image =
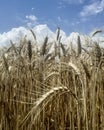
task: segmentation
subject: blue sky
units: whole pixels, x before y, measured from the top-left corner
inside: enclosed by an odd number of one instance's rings
[[[53,31],[55,31],[58,26],[68,34],[72,32],[78,32],[87,34],[94,30],[94,29],[98,29],[100,28],[104,29],[104,0],[0,0],[0,33],[7,32],[13,28],[16,28],[21,26],[30,28],[40,24],[47,24],[49,28]]]

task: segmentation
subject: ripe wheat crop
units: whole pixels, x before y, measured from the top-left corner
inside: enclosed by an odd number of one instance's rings
[[[58,28],[55,40],[50,43],[47,36],[44,40],[44,42],[38,45],[38,42],[36,36],[32,30],[30,30],[34,38],[34,43],[26,40],[26,37],[23,38],[17,46],[11,40],[11,46],[0,51],[0,130],[103,130],[104,128],[104,48],[101,48],[98,43],[92,40],[92,44],[83,49],[79,34],[76,44],[77,44],[77,48],[75,49],[71,46],[73,43],[69,44],[67,49],[64,45],[61,40],[60,32],[60,28]],[[97,31],[91,35],[92,37],[98,33],[102,31]],[[86,41],[87,46],[88,45],[88,41]]]

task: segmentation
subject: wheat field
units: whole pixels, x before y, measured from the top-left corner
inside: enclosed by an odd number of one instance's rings
[[[51,44],[47,35],[42,44],[38,44],[36,36],[32,30],[30,30],[34,38],[34,43],[27,41],[25,37],[21,39],[20,43],[17,45],[11,41],[11,46],[3,49],[0,52],[0,130],[104,130],[104,48],[99,46],[98,42],[92,40],[91,45],[83,48],[80,40],[80,36],[78,36],[76,44],[78,48],[74,49],[71,43],[67,48],[61,41],[60,30],[58,27],[56,38]],[[94,31],[93,36],[99,33]]]

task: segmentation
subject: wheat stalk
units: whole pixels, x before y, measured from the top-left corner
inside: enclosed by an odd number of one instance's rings
[[[50,98],[49,98],[51,95],[53,95],[52,98],[54,95],[55,94],[62,91],[63,90],[63,91],[68,91],[67,87],[62,87],[60,86],[60,87],[52,87],[52,88],[50,88],[51,89],[39,98],[36,102],[34,102],[34,105],[32,108],[22,121],[20,125],[24,125],[24,123],[26,123],[26,122],[30,118],[31,115],[33,115],[40,107],[42,103],[44,104],[45,101],[48,98],[48,100],[50,100]],[[36,120],[37,117],[38,117],[39,113],[38,113],[34,115],[34,120]],[[49,102],[49,101],[48,101]]]
[[[48,39],[47,35],[44,40],[43,46],[42,46],[40,54],[43,56],[46,54],[47,48],[46,50],[47,47]]]
[[[96,31],[92,33],[92,37],[96,35],[97,34],[102,32],[102,30],[96,30]]]
[[[77,55],[78,57],[81,53],[82,48],[81,47],[81,43],[80,36],[78,36],[77,43],[78,44],[77,47],[78,47],[77,50]]]
[[[36,36],[33,30],[31,28],[30,31],[32,34],[36,42]]]
[[[58,27],[57,31],[57,35],[56,40],[58,41],[59,40],[60,32],[60,27]]]
[[[29,59],[31,62],[32,56],[32,48],[31,41],[28,41],[28,53]]]

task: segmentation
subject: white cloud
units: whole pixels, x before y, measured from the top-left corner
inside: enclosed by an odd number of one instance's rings
[[[12,40],[14,44],[15,43],[19,43],[20,39],[24,37],[26,35],[27,40],[32,40],[30,41],[34,42],[34,39],[32,34],[29,30],[24,27],[20,27],[18,28],[14,28],[9,31],[10,32],[5,32],[2,34],[0,34],[0,47],[4,46],[5,47],[9,45],[10,45],[10,40]],[[54,41],[56,39],[57,33],[52,31],[46,24],[42,24],[44,25],[38,25],[31,29],[34,31],[34,32],[36,36],[38,43],[42,43],[43,42],[45,37],[47,36],[49,37],[49,41]],[[61,30],[60,33],[60,35],[62,36],[62,40],[64,43],[67,38],[65,32]]]
[[[0,34],[0,46],[8,46],[10,44],[10,40],[14,41],[15,42],[19,41],[22,36],[26,33],[26,28],[22,27],[18,27],[20,28],[14,28],[9,31],[10,32],[5,32],[2,34]]]
[[[9,45],[10,45],[10,41],[11,39],[14,43],[18,43],[22,37],[25,37],[23,36],[27,35],[27,40],[31,40],[34,41],[34,39],[30,31],[24,27],[20,27],[18,28],[14,28],[9,31],[10,32],[5,32],[2,34],[0,34],[0,47],[5,46],[5,47]],[[47,35],[48,37],[49,35],[50,40],[53,40],[55,36],[55,33],[54,33],[50,30],[46,24],[42,25],[38,25],[33,28],[33,30],[36,36],[39,43],[41,43]]]
[[[100,0],[102,1],[95,1],[91,4],[84,6],[82,11],[80,13],[81,16],[85,17],[86,16],[95,15],[103,11],[104,11],[104,0]]]
[[[2,46],[7,47],[9,44],[10,46],[10,40],[12,40],[14,44],[15,43],[19,43],[21,38],[23,38],[26,34],[27,36],[27,40],[32,40],[30,41],[34,42],[34,39],[32,34],[29,30],[24,27],[20,27],[18,28],[14,28],[9,31],[10,32],[5,32],[2,34],[0,34],[0,47],[4,47]],[[54,41],[56,39],[57,33],[56,31],[55,33],[45,24],[43,25],[39,25],[35,26],[32,30],[33,30],[36,36],[38,43],[41,43],[39,44],[43,43],[45,37],[47,36],[49,37],[49,41]],[[70,36],[67,37],[65,32],[61,30],[60,33],[60,34],[62,37],[62,42],[67,45],[70,46],[70,43],[73,42],[73,46],[75,45],[76,47],[76,44],[77,36],[80,35],[83,46],[84,45],[86,44],[86,37],[88,36],[84,37],[84,35],[81,35],[78,33],[71,33]],[[101,40],[104,41],[104,37],[102,37]]]
[[[50,31],[50,28],[45,24],[41,25],[39,25],[34,27],[33,30],[37,37],[38,41],[43,41],[46,36],[50,37],[52,41],[53,38],[54,40],[54,34],[55,36],[54,31],[53,33],[51,29]]]
[[[34,15],[26,15],[26,19],[33,21],[36,21],[37,19],[38,18]]]
[[[38,20],[37,22],[38,18],[34,15],[27,15],[25,16],[26,20],[25,21],[27,26],[30,28],[38,24]]]

